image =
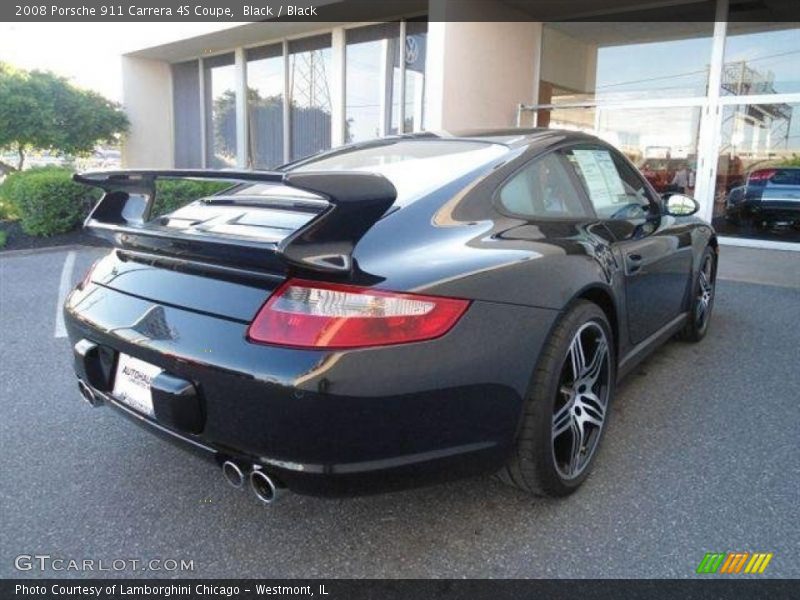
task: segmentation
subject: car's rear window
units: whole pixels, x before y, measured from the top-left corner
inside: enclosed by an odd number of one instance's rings
[[[395,205],[404,206],[449,182],[495,160],[508,152],[508,146],[485,142],[458,140],[402,140],[377,146],[364,147],[311,160],[293,169],[298,171],[343,170],[367,171],[381,174],[391,181],[399,192]]]
[[[773,176],[769,179],[768,183],[775,185],[800,185],[800,169],[778,169]]]
[[[765,167],[751,171],[748,176],[748,184],[755,186],[790,185],[795,186],[800,185],[800,168],[783,168]]]

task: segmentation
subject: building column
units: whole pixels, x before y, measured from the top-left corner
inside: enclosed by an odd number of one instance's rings
[[[123,107],[130,122],[130,132],[126,135],[122,148],[122,164],[127,168],[172,168],[174,164],[173,116],[172,87],[170,65],[164,61],[122,56],[123,91]]]
[[[514,127],[519,103],[531,104],[536,101],[538,86],[537,75],[542,27],[540,23],[525,21],[477,21],[488,17],[487,10],[493,11],[491,18],[516,18],[521,16],[511,7],[500,4],[493,5],[477,0],[430,0],[426,76],[426,115],[427,128],[433,130],[453,130]]]
[[[249,122],[247,88],[247,67],[246,54],[244,48],[236,48],[235,53],[236,85],[236,103],[235,107],[236,117],[236,124],[237,168],[250,168],[249,145],[248,141],[249,135]]]
[[[714,26],[712,53],[710,64],[708,97],[702,113],[700,129],[698,135],[697,163],[695,175],[695,185],[694,196],[700,205],[699,216],[710,222],[713,217],[714,204],[716,192],[716,180],[719,157],[719,150],[722,122],[722,107],[719,102],[724,65],[724,48],[727,26],[728,0],[717,0],[717,14]]]
[[[331,70],[332,76],[329,82],[332,117],[332,129],[331,144],[333,148],[345,143],[345,73],[346,43],[345,30],[339,26],[332,31],[332,51]]]

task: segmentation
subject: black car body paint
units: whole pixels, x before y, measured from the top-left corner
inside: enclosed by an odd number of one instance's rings
[[[600,304],[611,322],[620,377],[684,323],[703,249],[716,244],[712,227],[695,217],[669,217],[657,203],[646,219],[608,221],[594,216],[580,219],[525,219],[502,211],[495,200],[496,189],[529,160],[579,143],[605,144],[588,136],[556,130],[473,135],[462,138],[503,146],[499,155],[442,184],[407,204],[394,208],[333,253],[346,253],[352,262],[348,271],[304,268],[305,251],[290,260],[240,264],[201,253],[181,253],[179,245],[162,252],[157,243],[121,245],[96,265],[88,284],[73,291],[65,305],[66,325],[73,344],[88,340],[99,347],[106,363],[119,351],[156,365],[170,375],[194,384],[203,426],[194,434],[129,409],[111,397],[113,366],[105,366],[106,382],[93,391],[141,425],[219,462],[230,458],[262,467],[297,492],[317,494],[365,493],[499,470],[512,448],[539,352],[558,318],[579,297]],[[245,338],[249,323],[283,280],[294,275],[394,291],[467,299],[471,306],[446,335],[433,340],[393,346],[339,351],[289,348],[249,343]],[[408,140],[447,143],[427,135],[402,137],[353,147],[374,147]],[[312,167],[318,156],[288,168]],[[79,375],[85,375],[85,357],[77,357]]]

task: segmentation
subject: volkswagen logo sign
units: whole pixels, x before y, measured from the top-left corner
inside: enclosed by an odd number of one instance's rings
[[[419,45],[415,36],[407,36],[405,42],[405,61],[407,65],[410,65],[416,63],[419,57]]]

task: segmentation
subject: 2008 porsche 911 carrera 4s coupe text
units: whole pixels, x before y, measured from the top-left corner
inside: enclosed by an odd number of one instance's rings
[[[612,411],[615,383],[652,349],[676,334],[695,342],[706,335],[714,299],[717,241],[711,226],[694,216],[698,204],[684,195],[661,198],[621,153],[590,135],[553,130],[517,130],[467,134],[413,134],[346,146],[270,171],[115,171],[76,175],[75,180],[106,192],[86,222],[86,229],[113,242],[114,249],[96,264],[67,299],[65,313],[81,394],[93,405],[109,404],[146,428],[216,461],[228,481],[270,502],[285,489],[319,495],[358,494],[490,472],[530,493],[560,496],[573,492],[589,474]],[[159,178],[214,179],[230,185],[161,217],[151,214]]]

